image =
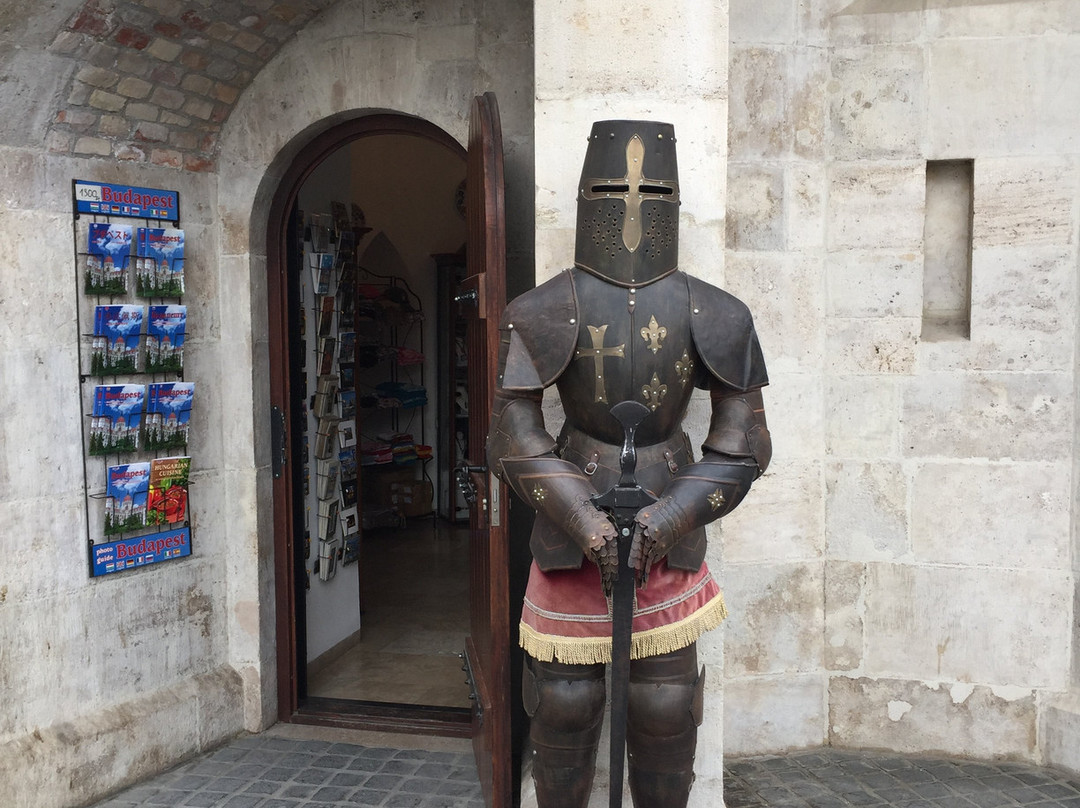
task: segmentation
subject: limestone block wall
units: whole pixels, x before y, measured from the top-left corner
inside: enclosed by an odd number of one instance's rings
[[[508,177],[516,188],[532,188],[530,15],[516,3],[476,1],[448,4],[343,2],[310,24],[254,77],[222,132],[219,174],[48,153],[44,127],[21,115],[0,123],[0,242],[6,246],[0,277],[0,406],[0,541],[5,557],[0,569],[0,804],[49,807],[85,804],[244,730],[258,731],[276,718],[272,504],[269,468],[265,232],[269,201],[280,173],[307,140],[339,119],[368,110],[404,112],[434,121],[464,143],[472,95],[495,89],[501,102]],[[98,580],[88,580],[82,480],[78,338],[73,312],[79,298],[72,252],[70,198],[72,178],[176,189],[192,255],[187,262],[189,322],[185,370],[198,389],[191,440],[194,556],[181,562]],[[531,263],[531,196],[518,191],[512,226],[513,262]],[[48,56],[42,74],[27,68],[13,95],[64,81],[75,67]]]
[[[0,147],[0,181],[4,187],[0,232],[5,251],[0,278],[0,406],[5,414],[0,420],[0,541],[4,558],[0,574],[0,678],[0,804],[58,806],[80,803],[219,742],[242,726],[241,678],[230,664],[225,596],[227,585],[228,474],[222,449],[224,383],[221,368],[223,314],[216,295],[219,283],[215,214],[216,186],[209,176],[49,155],[26,145]],[[84,318],[81,333],[75,317],[84,300],[76,272],[72,230],[71,181],[76,178],[179,190],[181,222],[190,244],[186,268],[188,290],[189,333],[185,346],[185,378],[196,383],[197,398],[191,422],[193,558],[93,580],[88,572],[82,419],[95,380],[80,385],[79,342],[93,325]],[[89,494],[101,494],[104,479],[90,478]]]
[[[732,606],[727,649],[727,749],[748,753],[819,744],[1036,759],[1076,767],[1076,643],[1075,437],[1078,151],[1072,119],[1080,110],[1080,92],[1062,80],[1080,65],[1080,29],[1066,2],[960,3],[936,10],[898,2],[881,14],[871,3],[775,4],[733,3],[727,281],[755,309],[774,384],[765,392],[777,451],[759,494],[728,521],[726,584]],[[970,336],[923,337],[923,242],[927,160],[973,160],[971,243]]]

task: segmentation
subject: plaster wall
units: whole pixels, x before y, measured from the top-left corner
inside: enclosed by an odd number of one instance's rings
[[[523,4],[464,0],[446,4],[341,2],[308,25],[251,81],[222,132],[218,172],[190,172],[128,162],[64,156],[46,151],[43,121],[16,115],[0,126],[0,239],[5,245],[5,265],[0,274],[0,402],[6,415],[0,421],[0,534],[5,560],[0,577],[0,686],[0,804],[41,808],[85,804],[246,730],[257,731],[276,719],[272,502],[270,470],[265,231],[270,199],[285,168],[310,138],[339,121],[369,111],[393,111],[425,117],[464,143],[471,97],[494,89],[501,104],[508,184],[532,188],[531,20]],[[180,190],[182,225],[188,233],[189,335],[186,346],[186,377],[198,387],[191,442],[194,555],[190,559],[100,580],[87,580],[80,402],[88,393],[79,380],[77,308],[84,303],[76,282],[71,232],[70,183],[74,177]],[[23,74],[8,101],[37,109],[25,99],[54,94],[78,65],[50,54],[35,69],[16,30],[19,47],[4,54],[4,67]],[[518,273],[531,262],[531,196],[518,194],[511,223],[512,263]]]
[[[775,446],[773,467],[725,528],[727,570],[726,750],[745,754],[827,744],[1035,760],[1076,768],[1076,626],[1075,451],[1078,152],[1073,121],[1080,110],[1080,93],[1064,80],[1080,63],[1080,30],[1067,2],[963,3],[925,10],[918,4],[831,3],[801,5],[732,3],[730,153],[728,169],[727,286],[755,310],[772,382],[765,395]],[[954,225],[926,219],[926,160],[974,159],[970,338],[923,340],[923,231]]]
[[[659,5],[638,0],[612,7],[583,0],[535,0],[536,143],[536,280],[538,284],[573,264],[577,185],[592,122],[605,119],[652,119],[673,122],[678,143],[681,206],[680,264],[719,287],[724,285],[723,237],[727,102],[727,3],[700,3],[684,0]],[[692,806],[714,806],[722,803],[722,681],[723,649],[719,631],[699,642],[700,661],[712,671],[706,680],[706,717],[699,736],[695,785],[690,797]],[[599,754],[591,805],[607,805],[608,755]],[[708,427],[708,407],[696,400],[687,428],[702,440]],[[553,398],[546,401],[546,423],[554,435],[560,427],[562,416]],[[720,541],[711,541],[709,566],[719,567]],[[536,805],[527,777],[523,790],[523,806]]]

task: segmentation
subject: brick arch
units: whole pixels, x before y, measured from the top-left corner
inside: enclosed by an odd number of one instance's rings
[[[267,62],[315,16],[338,0],[239,0],[235,2],[177,2],[173,0],[86,0],[47,47],[51,53],[72,58],[78,63],[62,93],[45,139],[51,152],[148,163],[192,171],[215,170],[220,132],[240,95]]]

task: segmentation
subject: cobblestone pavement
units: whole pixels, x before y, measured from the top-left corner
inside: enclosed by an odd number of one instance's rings
[[[148,808],[152,806],[189,806],[193,808],[343,808],[347,806],[379,806],[383,808],[484,808],[471,751],[462,743],[439,750],[394,748],[266,733],[239,739],[97,804],[94,808]],[[725,800],[728,808],[976,808],[1080,808],[1080,779],[1054,770],[1016,763],[994,763],[823,749],[777,756],[730,760],[725,768]]]
[[[1018,763],[992,763],[823,749],[780,756],[731,760],[725,767],[725,801],[728,808],[873,808],[893,806],[911,808],[1080,808],[1080,779],[1057,771]]]

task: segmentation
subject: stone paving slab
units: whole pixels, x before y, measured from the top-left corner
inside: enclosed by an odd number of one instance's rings
[[[189,808],[335,808],[365,806],[388,808],[485,808],[472,753],[372,747],[348,743],[259,735],[244,737],[97,804],[94,808],[154,808],[158,806],[181,806]]]
[[[785,755],[734,760],[725,765],[725,801],[728,808],[880,808],[886,806],[914,808],[1080,808],[1080,779],[1055,770],[1019,763],[993,763],[824,749]]]
[[[193,808],[343,808],[361,806],[388,808],[484,808],[475,765],[470,751],[404,749],[266,734],[243,737],[98,804],[93,808],[153,808],[157,806],[181,806]],[[826,749],[782,755],[729,760],[725,766],[725,799],[727,808],[885,808],[1080,808],[1080,777],[1021,763],[995,763]]]

